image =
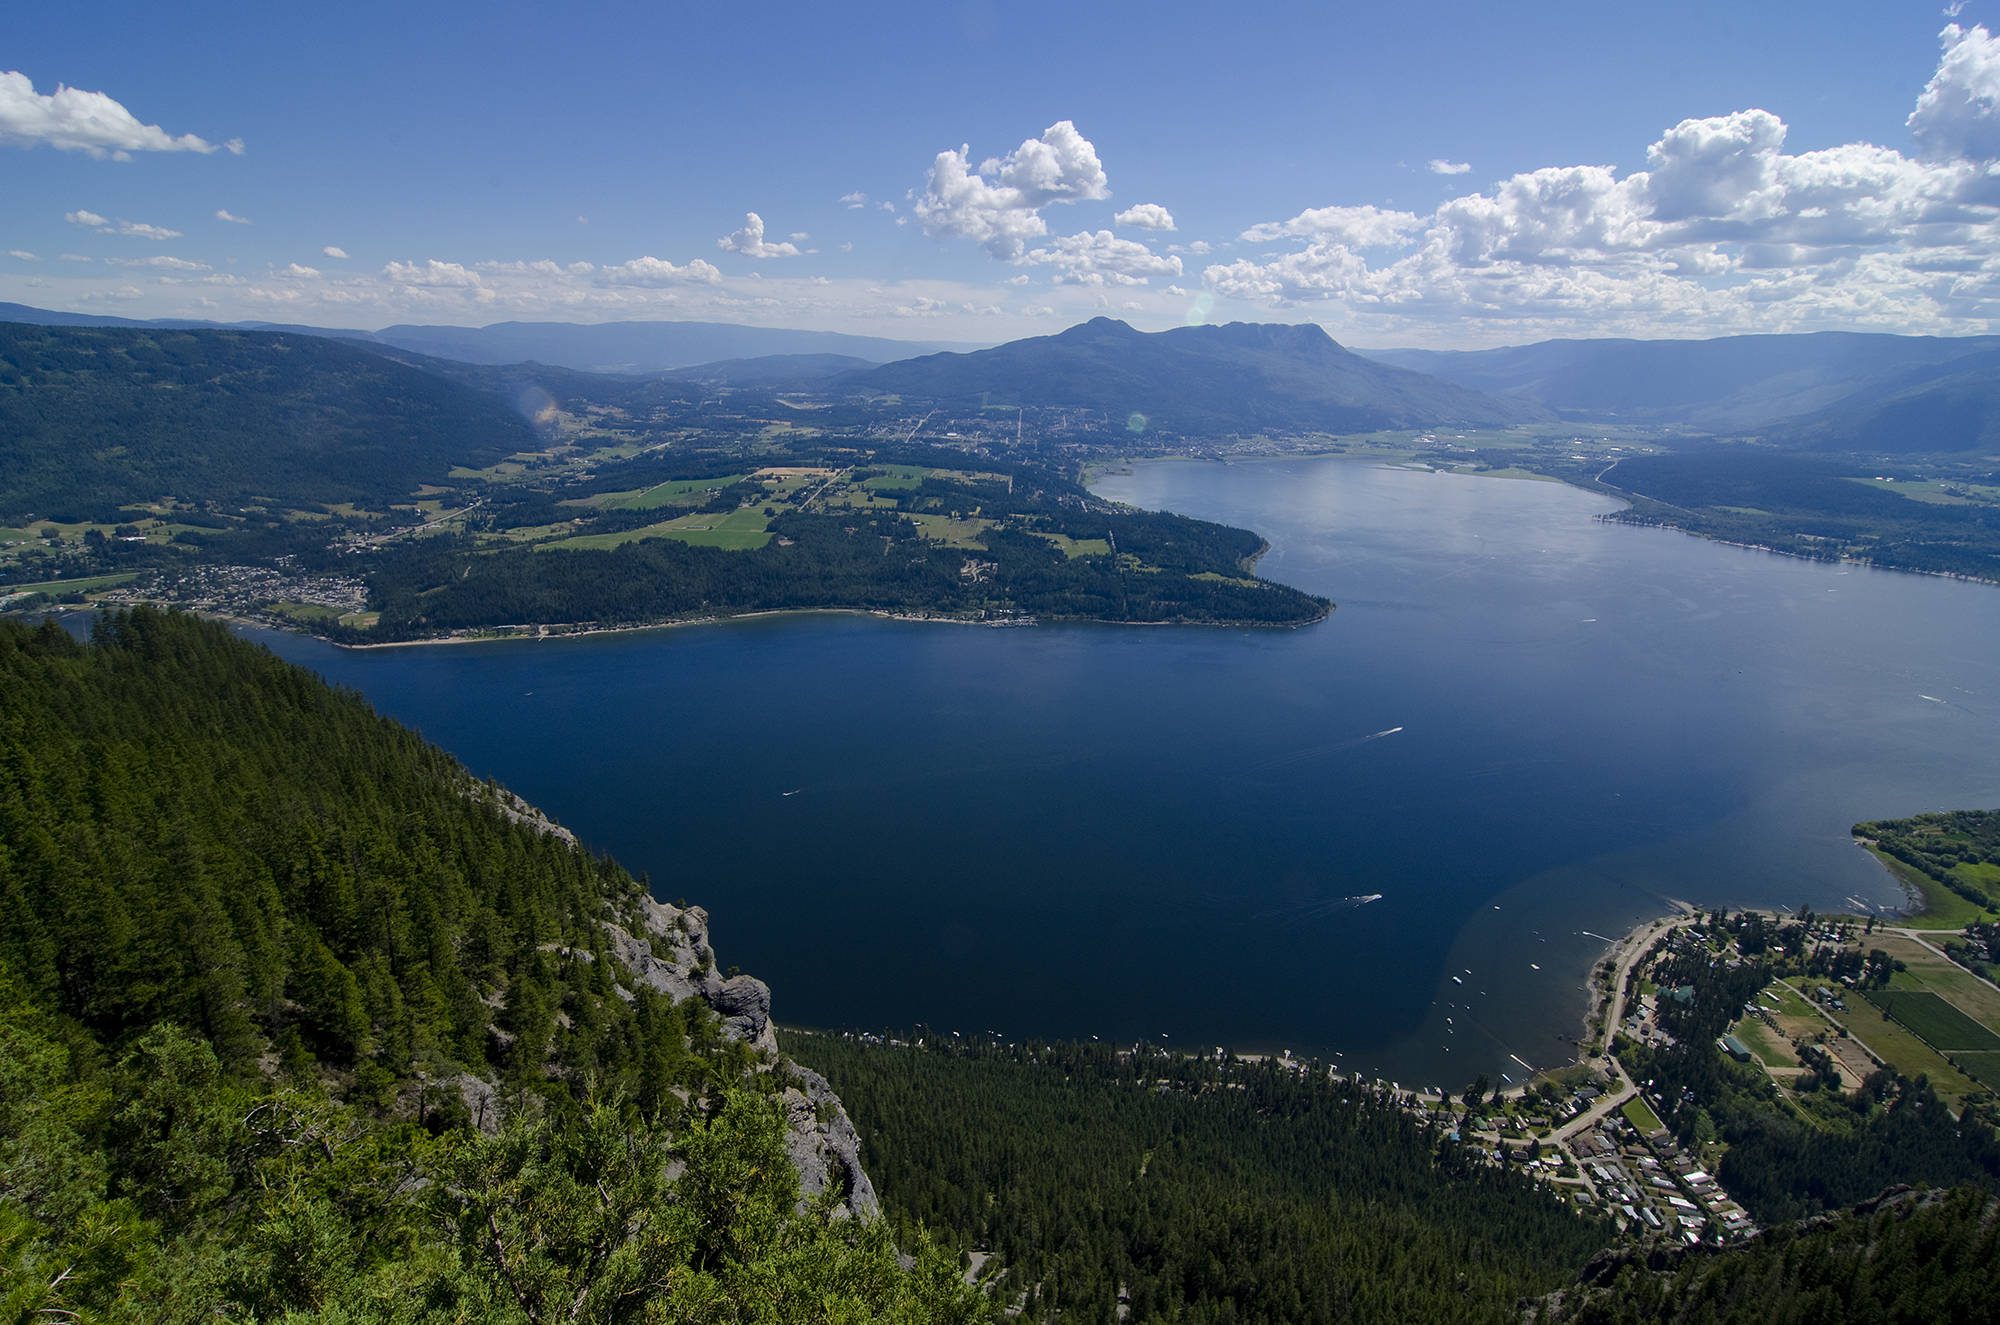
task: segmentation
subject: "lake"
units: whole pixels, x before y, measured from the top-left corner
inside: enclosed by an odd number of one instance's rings
[[[1330,620],[1298,631],[1054,625],[1004,630],[817,614],[555,642],[347,651],[295,636],[259,635],[281,653],[350,686],[649,876],[656,895],[707,906],[721,958],[769,981],[780,1021],[821,1026],[1156,1040],[1184,1048],[1293,1049],[1393,1080],[1450,1085],[1566,1060],[1582,1019],[1585,977],[1611,937],[1676,897],[1697,902],[1828,907],[1899,900],[1889,877],[1848,839],[1851,822],[1936,808],[2000,805],[2000,589],[1796,560],[1596,520],[1612,502],[1559,484],[1442,475],[1338,459],[1149,463],[1096,481],[1104,495],[1257,529],[1272,543],[1260,572],[1336,600]]]

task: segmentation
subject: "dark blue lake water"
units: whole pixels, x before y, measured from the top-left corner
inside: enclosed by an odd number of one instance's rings
[[[1799,561],[1593,520],[1609,502],[1558,484],[1463,478],[1320,459],[1242,464],[1153,463],[1098,482],[1105,495],[1257,528],[1273,544],[1262,573],[1336,599],[1331,620],[1297,632],[1064,626],[1001,630],[808,615],[552,643],[342,652],[300,637],[264,636],[278,651],[352,687],[650,876],[657,894],[707,905],[723,958],[770,981],[781,1021],[1131,1039],[1334,1054],[1352,1070],[1442,1085],[1566,1059],[1583,1011],[1582,981],[1605,941],[1673,897],[1708,903],[1840,905],[1898,900],[1893,884],[1847,837],[1854,820],[2000,802],[2000,589]]]

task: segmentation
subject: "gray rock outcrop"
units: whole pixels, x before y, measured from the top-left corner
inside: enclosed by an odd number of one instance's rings
[[[613,954],[636,983],[679,1001],[698,998],[721,1018],[723,1033],[756,1049],[767,1070],[782,1074],[781,1100],[787,1114],[787,1151],[799,1172],[803,1197],[809,1201],[830,1190],[839,1194],[841,1207],[852,1215],[871,1215],[879,1211],[879,1200],[861,1164],[859,1135],[825,1078],[782,1058],[770,1018],[771,994],[764,982],[748,975],[720,976],[709,935],[707,911],[697,906],[678,908],[647,897],[640,905],[638,932],[608,921],[605,925]]]

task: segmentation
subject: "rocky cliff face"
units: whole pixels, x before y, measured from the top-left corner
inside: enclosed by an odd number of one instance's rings
[[[755,1048],[764,1070],[780,1074],[788,1125],[787,1148],[800,1176],[802,1192],[809,1201],[830,1190],[838,1195],[842,1208],[853,1215],[872,1215],[879,1210],[878,1198],[860,1162],[859,1137],[837,1096],[821,1076],[787,1060],[779,1051],[770,1020],[770,991],[763,982],[747,975],[721,977],[710,941],[707,912],[698,906],[682,909],[648,898],[642,904],[637,932],[607,921],[614,956],[636,982],[678,1000],[699,999],[722,1019],[724,1033]]]

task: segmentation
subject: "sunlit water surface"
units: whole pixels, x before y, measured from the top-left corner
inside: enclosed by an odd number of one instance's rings
[[[1340,610],[1314,628],[1269,631],[1064,625],[994,630],[819,614],[550,643],[343,651],[291,635],[259,637],[409,723],[651,877],[656,894],[707,905],[723,958],[770,981],[780,1020],[816,1025],[1158,1040],[1184,1047],[1293,1048],[1392,1079],[1450,1084],[1566,1059],[1583,1012],[1583,978],[1613,936],[1664,901],[1832,906],[1898,900],[1891,881],[1848,837],[1853,821],[2000,799],[2000,589],[1804,562],[1594,520],[1611,503],[1561,484],[1452,477],[1331,459],[1241,464],[1154,463],[1098,480],[1104,495],[1255,528],[1272,542],[1261,573],[1335,598]]]

